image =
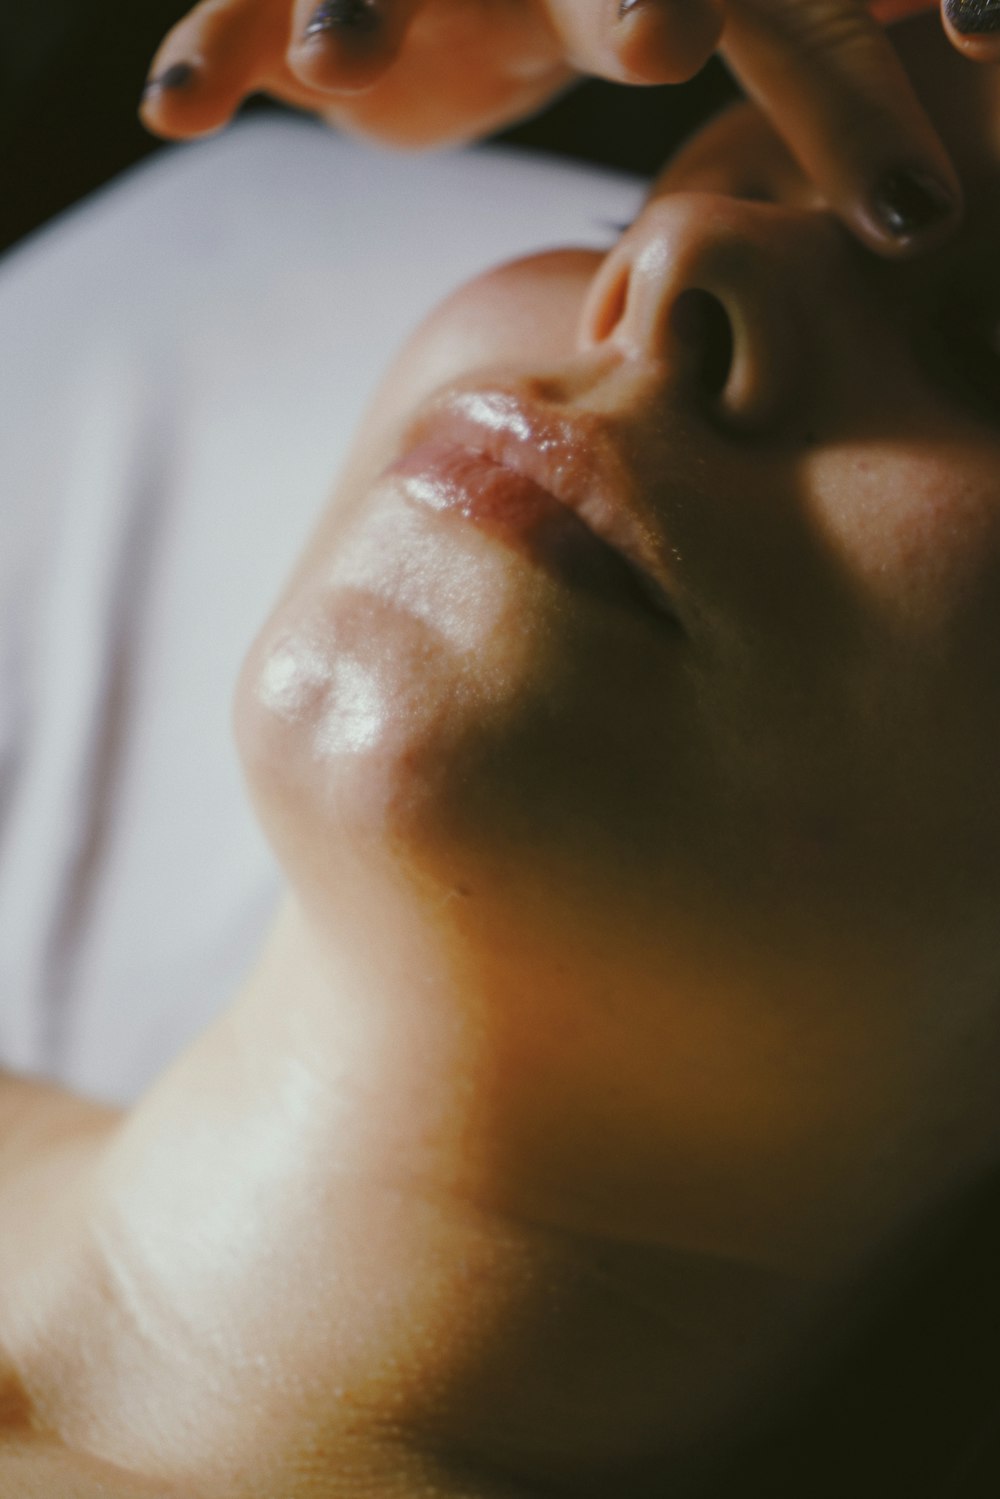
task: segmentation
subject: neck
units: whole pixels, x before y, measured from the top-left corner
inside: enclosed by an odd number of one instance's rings
[[[111,1134],[95,1162],[80,1277],[95,1287],[82,1334],[93,1348],[97,1320],[103,1358],[76,1362],[65,1347],[47,1404],[64,1439],[110,1461],[172,1477],[215,1472],[232,1493],[235,1471],[269,1472],[290,1496],[305,1453],[332,1452],[337,1469],[360,1451],[379,1473],[393,1464],[455,1476],[455,1492],[469,1493],[468,1473],[511,1475],[512,1493],[538,1486],[577,1493],[655,1489],[699,1463],[698,1452],[740,1432],[790,1369],[815,1297],[785,1276],[663,1243],[634,1244],[517,1212],[516,1159],[497,1154],[501,1190],[491,1192],[480,1120],[494,1120],[476,1017],[366,989],[333,966],[294,904],[287,905],[253,975],[230,1009]]]

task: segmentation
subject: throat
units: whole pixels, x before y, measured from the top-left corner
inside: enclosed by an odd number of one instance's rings
[[[435,1494],[522,1499],[535,1494],[660,1496],[665,1485],[697,1478],[753,1426],[784,1386],[793,1326],[801,1337],[802,1310],[790,1288],[754,1270],[682,1254],[571,1240],[393,1183],[359,1178],[318,1189],[310,1206],[267,1194],[238,1208],[239,1231],[209,1245],[202,1263],[196,1247],[198,1223],[168,1208],[152,1236],[119,1237],[110,1276],[116,1329],[107,1353],[113,1377],[92,1389],[73,1439],[100,1430],[95,1455],[176,1481],[195,1471],[217,1475],[226,1493],[239,1494],[238,1475],[248,1467],[273,1473],[272,1488],[297,1499],[294,1481],[306,1454],[323,1452],[332,1494],[350,1472],[435,1474]],[[143,1413],[152,1406],[159,1412],[154,1433]]]
[[[785,1385],[805,1339],[813,1298],[787,1276],[685,1249],[565,1231],[483,1203],[455,1165],[476,1095],[457,1112],[441,1105],[456,1074],[448,1045],[427,1040],[412,1075],[383,1059],[408,1054],[398,1043],[383,1053],[369,1011],[341,999],[313,962],[291,955],[287,931],[266,954],[248,990],[117,1128],[104,1147],[90,1190],[85,1252],[58,1311],[63,1343],[59,1358],[38,1364],[46,1409],[62,1440],[108,1462],[175,1481],[215,1482],[232,1499],[264,1491],[243,1485],[247,1473],[268,1474],[269,1493],[315,1495],[318,1460],[330,1488],[419,1472],[430,1493],[525,1499],[532,1494],[660,1494],[748,1430]],[[360,1014],[377,1042],[356,1042]]]

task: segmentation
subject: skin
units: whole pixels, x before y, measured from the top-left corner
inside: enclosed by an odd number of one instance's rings
[[[151,130],[174,139],[215,131],[227,122],[246,94],[260,90],[317,113],[339,127],[398,146],[419,147],[471,139],[535,112],[582,72],[632,84],[675,83],[694,76],[717,48],[850,229],[874,252],[898,258],[931,247],[955,230],[961,215],[961,187],[951,159],[880,24],[929,8],[924,0],[755,0],[646,0],[622,14],[615,0],[379,0],[380,25],[358,32],[310,31],[316,0],[202,0],[166,37],[150,71],[154,86],[144,99],[143,118]],[[902,170],[918,172],[942,194],[936,215],[903,229],[887,224],[879,208],[883,183]],[[961,34],[946,17],[943,26],[952,44],[968,58],[1000,61],[1000,36]],[[179,63],[194,68],[183,87],[163,89],[154,83]]]
[[[1000,386],[988,384],[996,333],[1000,91],[992,73],[964,69],[926,24],[905,34],[906,57],[965,173],[973,207],[961,238],[920,261],[890,267],[852,241],[761,118],[748,107],[723,118],[680,153],[610,255],[565,250],[501,268],[457,292],[418,332],[386,379],[330,504],[246,660],[233,709],[252,801],[289,878],[289,897],[232,1007],[125,1117],[23,1086],[0,1092],[0,1329],[7,1442],[0,1494],[29,1492],[30,1464],[85,1453],[112,1493],[528,1499],[537,1494],[710,1494],[714,1463],[773,1417],[861,1326],[865,1294],[931,1214],[947,1211],[1000,1163],[994,1079],[1000,1046],[1000,806],[994,760],[1000,720]],[[585,424],[587,464],[615,449],[614,495],[640,502],[670,574],[676,621],[592,597],[465,520],[414,506],[386,470],[421,407],[443,389],[526,395]],[[705,387],[706,333],[672,316],[691,290],[717,298],[735,330],[726,381]],[[76,1493],[100,1492],[82,1459]]]

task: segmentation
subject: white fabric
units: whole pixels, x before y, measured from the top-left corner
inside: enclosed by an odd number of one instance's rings
[[[248,968],[281,891],[280,874],[248,806],[230,733],[230,703],[239,665],[324,501],[369,392],[405,333],[450,288],[491,263],[557,243],[608,243],[607,221],[633,216],[643,188],[636,180],[490,148],[423,158],[392,155],[345,140],[310,122],[268,117],[241,124],[217,140],[168,152],[12,253],[0,266],[0,1063],[47,1074],[107,1100],[130,1100],[222,1007]]]

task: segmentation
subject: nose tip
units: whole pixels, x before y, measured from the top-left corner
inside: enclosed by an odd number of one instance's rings
[[[583,312],[579,340],[582,351],[611,346],[628,359],[642,361],[712,418],[738,431],[758,431],[782,420],[802,398],[807,344],[813,332],[803,307],[809,300],[799,283],[815,256],[813,227],[801,211],[709,194],[673,194],[650,205],[603,264],[594,281]]]

